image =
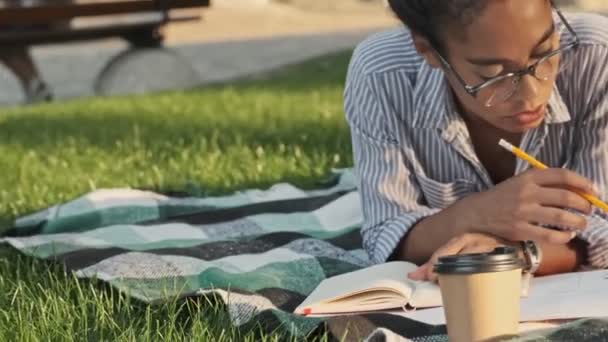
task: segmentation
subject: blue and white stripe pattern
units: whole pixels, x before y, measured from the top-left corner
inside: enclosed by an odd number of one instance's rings
[[[432,68],[416,53],[409,30],[401,28],[372,36],[356,48],[350,65],[345,92],[345,111],[352,135],[356,172],[358,176],[365,222],[362,231],[364,247],[375,263],[385,262],[407,231],[420,220],[437,212],[469,194],[486,190],[494,185],[475,153],[465,124],[452,107],[448,86],[441,70]],[[608,198],[608,53],[608,18],[589,14],[574,14],[568,16],[581,41],[580,47],[564,54],[561,59],[573,67],[561,72],[556,83],[545,122],[537,128],[526,133],[521,144],[522,148],[551,167],[562,167],[570,169],[592,180],[598,187],[604,200]],[[580,236],[589,242],[589,263],[595,267],[608,268],[608,216],[596,211],[589,220],[588,229]],[[528,163],[517,160],[516,174],[529,168]],[[561,39],[572,39],[565,30]]]

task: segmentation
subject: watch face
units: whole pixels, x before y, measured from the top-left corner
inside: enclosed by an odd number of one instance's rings
[[[528,243],[528,241],[520,241],[520,246],[523,259],[526,265],[525,270],[526,272],[530,272],[531,268],[533,267],[533,263],[531,249]]]
[[[530,271],[531,273],[535,272],[538,268],[540,264],[540,257],[541,259],[540,251],[537,244],[533,241],[526,241],[525,244],[525,252],[523,253],[527,254],[527,257],[529,261],[530,267]]]
[[[530,241],[529,243],[530,249],[530,253],[535,257],[539,257],[538,247],[536,243],[534,241]]]

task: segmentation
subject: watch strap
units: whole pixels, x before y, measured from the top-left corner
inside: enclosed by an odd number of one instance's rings
[[[542,253],[538,245],[535,241],[530,240],[526,240],[520,242],[525,261],[527,266],[525,271],[529,273],[533,274],[539,269],[542,258]]]

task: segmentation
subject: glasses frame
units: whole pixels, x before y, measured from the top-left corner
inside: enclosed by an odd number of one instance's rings
[[[556,12],[561,21],[574,38],[573,41],[554,50],[545,55],[529,66],[519,71],[509,73],[492,78],[474,86],[469,85],[456,71],[447,60],[435,49],[435,53],[445,69],[452,73],[468,94],[477,99],[480,91],[492,85],[507,79],[512,78],[514,84],[518,85],[521,79],[526,75],[530,75],[540,80],[536,75],[536,70],[538,65],[555,56],[568,50],[579,46],[580,41],[578,36],[565,17],[559,8],[551,1],[552,7]],[[506,102],[516,93],[518,89],[516,85],[512,94],[511,94],[500,102]]]

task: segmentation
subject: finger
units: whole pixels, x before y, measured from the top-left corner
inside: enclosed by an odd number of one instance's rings
[[[537,170],[531,174],[537,184],[546,187],[552,187],[571,188],[581,190],[585,192],[597,195],[594,184],[590,180],[567,169],[555,168],[549,168],[551,169]]]
[[[513,231],[513,235],[509,237],[509,240],[515,241],[526,240],[531,240],[545,242],[555,244],[565,244],[572,240],[576,236],[576,232],[571,232],[555,230],[534,225],[530,224],[527,224]]]
[[[565,227],[570,228],[581,231],[587,228],[587,218],[581,215],[576,214],[559,208],[543,207],[536,211],[534,220],[541,223],[548,225],[560,227]]]
[[[426,279],[426,270],[429,266],[428,262],[427,264],[422,265],[415,270],[415,271],[408,273],[408,278],[412,280],[421,281],[427,280]]]
[[[437,262],[440,257],[459,254],[460,252],[468,242],[467,235],[463,235],[452,239],[446,244],[437,250],[433,255],[427,264],[425,279],[432,281],[437,281],[437,276],[434,270],[434,266]]]
[[[591,203],[578,194],[572,191],[564,189],[548,188],[542,188],[538,193],[540,203],[546,206],[550,206],[562,208],[568,208],[573,209],[588,215],[592,213],[592,207]]]
[[[437,261],[439,257],[458,254],[465,246],[469,242],[468,235],[461,235],[450,240],[436,251],[431,258],[431,261],[433,261],[433,265]]]
[[[438,274],[434,272],[432,272],[427,275],[427,277],[428,281],[437,283],[438,281]]]

